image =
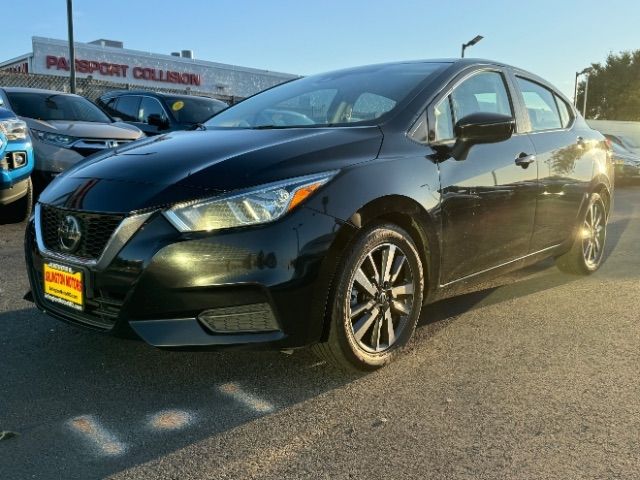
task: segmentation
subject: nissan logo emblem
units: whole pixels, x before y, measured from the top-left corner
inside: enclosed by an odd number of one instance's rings
[[[72,252],[76,250],[79,245],[82,235],[79,222],[73,215],[66,215],[60,222],[58,229],[58,236],[61,249],[66,252]]]

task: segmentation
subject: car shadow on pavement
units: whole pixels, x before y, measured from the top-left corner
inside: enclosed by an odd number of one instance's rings
[[[0,442],[0,478],[100,478],[145,462],[294,404],[299,403],[352,381],[358,377],[333,370],[304,350],[289,356],[279,352],[168,352],[155,349],[139,341],[119,339],[75,328],[52,319],[32,308],[0,313],[0,430],[15,432],[19,435]]]
[[[0,431],[12,431],[19,435],[0,441],[0,478],[101,478],[158,458],[209,437],[215,436],[261,417],[319,396],[358,380],[357,376],[344,374],[330,368],[304,350],[289,356],[278,352],[168,352],[155,349],[138,341],[118,339],[73,327],[50,318],[24,303],[24,308],[0,313]],[[523,270],[503,276],[463,295],[440,301],[427,307],[418,325],[429,333],[444,329],[464,313],[584,279],[559,272],[549,259]],[[607,253],[616,250],[636,205],[617,205],[609,234]],[[596,274],[607,280],[615,279],[615,267],[608,271],[604,269]]]
[[[555,267],[551,258],[518,271],[503,275],[471,291],[449,298],[441,300],[427,306],[418,322],[418,326],[429,325],[436,329],[435,324],[452,319],[472,310],[533,294],[560,286],[579,279],[582,277],[560,273]]]
[[[5,212],[2,211],[3,207],[0,206],[0,226],[3,225],[16,225],[24,222],[16,221],[5,218]]]

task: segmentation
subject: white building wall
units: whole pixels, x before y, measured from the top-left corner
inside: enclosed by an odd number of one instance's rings
[[[154,88],[187,88],[229,96],[246,97],[265,89],[296,77],[295,75],[172,56],[82,43],[76,43],[76,67],[78,79],[91,76],[95,79]],[[65,76],[69,76],[68,45],[67,41],[38,37],[32,37],[33,50],[28,73]]]

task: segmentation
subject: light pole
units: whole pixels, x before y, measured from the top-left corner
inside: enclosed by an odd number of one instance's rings
[[[578,83],[578,79],[581,75],[588,74],[593,70],[593,67],[588,67],[580,71],[575,73],[574,94],[574,106],[578,107],[577,106]],[[587,81],[585,87],[585,97],[583,109],[583,115],[584,117],[584,112],[586,109],[586,88],[588,85],[588,78],[587,76]]]
[[[586,120],[587,97],[588,93],[589,80],[591,71],[591,69],[586,73],[585,84],[584,94],[583,101],[583,116]]]
[[[75,56],[75,50],[73,30],[73,9],[72,0],[67,0],[67,10],[68,32],[69,55],[70,71],[70,93],[76,93],[76,79]]]
[[[461,54],[461,58],[465,58],[465,49],[476,44],[484,38],[483,36],[479,35],[478,35],[468,42],[462,44]]]

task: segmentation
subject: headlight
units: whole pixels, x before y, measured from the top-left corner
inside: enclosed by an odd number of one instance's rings
[[[25,122],[21,120],[15,119],[6,120],[0,121],[0,131],[5,134],[8,141],[17,140],[22,140],[26,139],[27,133],[27,126]]]
[[[240,192],[209,199],[190,202],[177,205],[164,212],[167,219],[181,232],[206,231],[259,224],[275,221],[301,203],[320,187],[329,181],[338,171],[333,171],[320,174],[296,178],[280,182],[264,185]]]
[[[31,129],[31,133],[32,133],[34,137],[44,142],[56,145],[65,147],[72,143],[75,139],[75,137],[48,132]]]

